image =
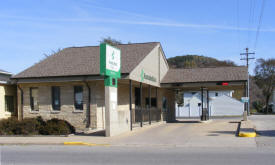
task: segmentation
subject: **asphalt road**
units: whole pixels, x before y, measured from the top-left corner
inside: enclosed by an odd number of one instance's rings
[[[157,165],[165,165],[169,164],[178,165],[186,164],[199,165],[230,165],[234,164],[247,165],[257,165],[261,164],[270,165],[274,165],[275,159],[274,152],[264,152],[248,149],[240,149],[236,150],[232,149],[210,148],[181,148],[159,147],[109,147],[65,146],[1,146],[2,154],[1,165],[16,164],[36,165],[49,164],[62,164],[66,165],[73,164],[101,164],[122,165],[127,164],[140,165],[144,164]]]
[[[40,145],[0,146],[1,154],[1,165],[18,165],[63,164],[90,164],[116,164],[120,165],[127,164],[140,165],[144,164],[157,165],[167,164],[216,165],[230,165],[234,164],[247,165],[257,165],[262,164],[269,165],[274,164],[275,160],[275,141],[273,136],[260,136],[256,138],[244,138],[236,137],[235,134],[237,127],[236,119],[223,119],[213,121],[209,123],[201,123],[189,121],[185,121],[177,123],[171,123],[158,126],[153,128],[143,129],[114,139],[111,146],[66,146],[58,145],[54,146],[46,145]],[[273,117],[266,119],[266,117],[252,117],[258,127],[262,130],[271,130],[275,127],[269,125],[274,122]],[[264,119],[270,122],[262,122]]]

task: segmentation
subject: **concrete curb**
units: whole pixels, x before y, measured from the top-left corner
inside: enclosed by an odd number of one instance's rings
[[[106,146],[112,146],[109,144],[98,144],[94,143],[80,142],[68,142],[52,143],[41,143],[37,142],[39,143],[0,143],[0,146],[11,145],[68,145],[66,146],[72,145],[70,146],[74,145],[77,146],[75,145],[80,146],[104,146],[108,147]]]
[[[255,137],[257,136],[256,132],[254,128],[254,126],[250,120],[246,120],[248,121],[241,121],[240,126],[239,132],[238,135],[240,137]]]
[[[110,144],[97,144],[93,143],[79,142],[64,142],[64,145],[76,145],[91,146],[110,146]]]
[[[240,132],[239,135],[239,137],[255,137],[258,135],[254,132],[248,133],[244,132]]]

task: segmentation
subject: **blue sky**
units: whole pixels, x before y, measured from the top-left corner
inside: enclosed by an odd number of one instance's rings
[[[256,31],[258,24],[262,0],[172,0],[168,1],[160,0],[121,0],[119,1],[103,0],[9,0],[9,1],[0,1],[0,68],[11,72],[15,74],[20,72],[44,58],[46,54],[50,54],[60,48],[64,48],[72,46],[81,46],[98,45],[100,40],[104,37],[110,36],[125,43],[130,42],[135,43],[144,42],[159,41],[162,45],[167,58],[185,54],[194,54],[203,55],[216,58],[222,60],[231,60],[240,65],[245,65],[244,61],[240,61],[240,53],[244,52],[247,46],[256,53],[255,58],[275,58],[275,23],[274,19],[275,11],[275,1],[271,0],[266,0],[263,19],[260,33],[256,48],[255,45]],[[250,62],[252,66],[250,70],[252,72],[255,65],[255,60]]]

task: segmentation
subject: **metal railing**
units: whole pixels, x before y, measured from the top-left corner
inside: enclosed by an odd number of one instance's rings
[[[144,108],[140,108],[136,107],[138,108],[132,109],[132,121],[134,125],[140,125],[142,127],[143,124],[147,123],[151,124],[151,122],[157,122],[161,120],[161,110],[156,108],[148,108],[142,109]]]

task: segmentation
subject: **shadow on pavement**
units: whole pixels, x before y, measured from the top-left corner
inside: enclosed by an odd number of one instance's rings
[[[211,131],[213,132],[209,132],[211,133],[206,136],[215,136],[213,135],[218,136],[220,135],[218,134],[230,134],[235,135],[236,133],[236,131]]]
[[[104,137],[105,135],[105,130],[100,130],[102,131],[98,131],[90,133],[77,133],[74,135],[83,136],[100,136]]]
[[[171,122],[172,123],[200,123],[200,121],[194,120],[178,120]]]
[[[258,131],[258,130],[255,132],[261,136],[274,137],[275,137],[275,130],[270,130]]]
[[[240,122],[235,121],[231,121],[228,123],[238,123],[237,130],[235,131],[213,131],[209,134],[206,136],[219,136],[221,134],[231,134],[237,136],[235,137],[239,137],[238,133],[239,135],[240,126]]]

